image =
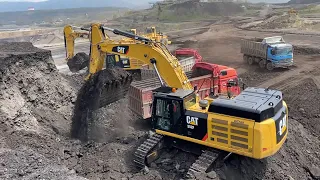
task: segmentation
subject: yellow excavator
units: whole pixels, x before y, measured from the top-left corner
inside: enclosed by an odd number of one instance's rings
[[[101,70],[108,54],[119,55],[124,55],[131,58],[139,59],[145,63],[153,66],[163,86],[154,91],[152,107],[152,117],[151,121],[154,133],[137,148],[134,154],[134,163],[141,168],[147,166],[161,155],[163,148],[174,147],[200,155],[191,166],[186,174],[189,178],[198,173],[205,172],[216,162],[220,159],[225,159],[232,153],[241,155],[256,159],[261,159],[275,154],[283,146],[288,134],[288,110],[281,91],[261,88],[249,87],[236,97],[231,99],[222,97],[215,99],[209,97],[200,101],[195,91],[181,67],[177,58],[171,54],[165,46],[150,39],[119,30],[105,27],[99,24],[92,24],[91,28],[90,71],[91,76],[77,100],[74,121],[77,127],[88,127],[88,110],[99,106],[97,99],[102,97],[102,89],[106,87],[102,81],[107,78],[109,83],[120,81],[114,89],[110,85],[108,97],[108,103],[125,96],[123,82],[130,82],[129,78],[118,68]],[[109,39],[104,35],[107,30],[115,34],[134,39],[141,43],[120,43]],[[116,92],[123,96],[114,99]],[[232,86],[234,82],[229,82],[227,86]],[[82,130],[82,135],[89,132]],[[112,71],[117,73],[108,73]]]
[[[88,66],[89,62],[89,57],[86,53],[82,52],[78,53],[75,56],[74,50],[75,46],[74,45],[76,38],[82,38],[89,39],[90,33],[90,28],[82,28],[69,25],[64,26],[64,35],[66,52],[66,56],[67,64],[71,72],[77,72],[82,69]],[[107,60],[106,67],[118,66],[125,69],[134,74],[140,74],[140,68],[150,68],[146,64],[141,61],[137,59],[131,58],[122,55],[120,56],[109,56]],[[153,41],[163,43],[165,45],[172,42],[167,39],[168,37],[160,33],[156,33],[155,28],[154,27],[152,33],[147,34],[142,36],[152,39]],[[120,40],[119,43],[140,43],[134,39],[125,37]],[[137,35],[136,29],[131,29],[128,31],[132,34]],[[74,29],[79,29],[83,31],[77,31]]]
[[[147,27],[146,29],[146,33],[142,35],[141,36],[152,40],[158,42],[160,42],[165,45],[170,45],[172,42],[168,40],[168,36],[167,36],[160,32],[157,32],[156,27],[152,26],[153,27]],[[133,34],[138,35],[136,29],[131,29],[127,32],[129,32]]]
[[[160,32],[157,32],[156,27],[152,26],[153,27],[147,27],[146,30],[146,35],[145,33],[144,37],[154,40],[154,41],[163,43],[165,45],[170,45],[171,43],[171,41],[169,41],[167,36]]]

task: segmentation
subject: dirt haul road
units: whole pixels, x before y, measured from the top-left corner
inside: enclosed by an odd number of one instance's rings
[[[194,161],[196,156],[173,149],[167,150],[161,158],[154,163],[147,172],[138,172],[132,164],[132,155],[135,149],[146,136],[150,127],[143,121],[134,116],[128,109],[126,98],[99,110],[99,115],[96,121],[96,142],[83,143],[69,138],[72,111],[76,98],[76,94],[82,85],[81,75],[68,76],[59,74],[53,63],[50,52],[37,49],[28,44],[3,44],[0,49],[1,54],[0,61],[0,131],[1,135],[0,166],[0,179],[38,179],[42,178],[55,179],[80,179],[80,177],[91,179],[181,179],[188,168]],[[255,160],[235,155],[231,155],[224,165],[216,169],[216,173],[209,173],[197,178],[200,179],[292,179],[319,179],[320,156],[319,123],[320,92],[314,80],[320,73],[317,60],[319,56],[302,54],[294,57],[297,65],[293,70],[270,72],[262,71],[255,67],[249,67],[243,62],[240,54],[239,41],[240,37],[235,29],[227,31],[224,25],[219,28],[215,26],[208,31],[191,38],[197,39],[197,47],[207,61],[215,62],[232,66],[242,70],[242,76],[245,82],[252,86],[258,86],[264,83],[284,90],[284,95],[290,109],[289,134],[288,141],[276,155],[262,160]],[[269,83],[269,79],[283,76],[273,83]],[[306,79],[299,81],[298,75],[305,75]],[[295,83],[290,85],[290,78],[294,78]],[[289,83],[288,88],[282,84]]]

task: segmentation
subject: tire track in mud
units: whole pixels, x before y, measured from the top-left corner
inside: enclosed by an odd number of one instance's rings
[[[320,89],[320,76],[313,76],[312,78],[318,89]]]
[[[312,77],[309,75],[307,75],[303,72],[309,72],[313,70],[315,68],[314,65],[310,64],[306,64],[299,68],[286,72],[279,76],[266,81],[257,86],[260,87],[264,87],[262,88],[272,87],[281,90],[287,89],[293,86],[296,86],[299,82],[304,81],[302,80]]]

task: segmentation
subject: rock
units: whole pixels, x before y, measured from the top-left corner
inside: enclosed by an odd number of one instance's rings
[[[320,180],[320,168],[315,166],[316,165],[312,165],[312,167],[309,167],[309,171],[312,177],[317,180]]]
[[[120,171],[121,173],[125,173],[126,172],[126,168],[123,166],[121,166]]]
[[[148,130],[148,137],[150,137],[154,135],[155,133],[155,132],[150,130],[149,132]]]
[[[115,114],[115,111],[112,109],[108,109],[106,110],[107,114]]]
[[[100,166],[104,163],[103,162],[102,160],[98,160],[98,166]]]
[[[179,170],[180,168],[180,164],[177,163],[175,166],[176,170]]]
[[[167,164],[165,165],[172,164],[173,163],[172,159],[165,159],[161,161],[161,164]]]
[[[212,172],[207,173],[207,177],[211,179],[215,179],[217,176],[216,172],[214,171],[210,171]]]
[[[150,171],[148,167],[146,166],[145,166],[142,171],[143,171],[143,174],[148,174]]]
[[[152,162],[150,165],[151,168],[157,168],[157,167],[156,163]]]
[[[299,112],[304,114],[305,112],[304,108],[299,108],[298,110]]]
[[[288,180],[294,180],[294,178],[289,175],[288,176],[287,174]]]

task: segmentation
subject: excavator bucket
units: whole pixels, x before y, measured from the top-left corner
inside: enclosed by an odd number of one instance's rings
[[[69,68],[70,71],[74,73],[74,72],[78,72],[79,70],[83,69],[89,65],[89,61],[90,59],[89,55],[85,54],[87,53],[81,52],[79,54],[78,52],[75,56],[70,59],[68,59],[67,64]]]
[[[130,73],[120,68],[116,68],[106,69],[100,71],[92,75],[84,84],[80,90],[75,104],[74,112],[72,121],[71,134],[72,138],[80,139],[82,141],[88,141],[90,138],[91,131],[90,133],[91,126],[95,118],[95,114],[94,111],[102,107],[121,99],[125,97],[126,94],[133,79]]]

